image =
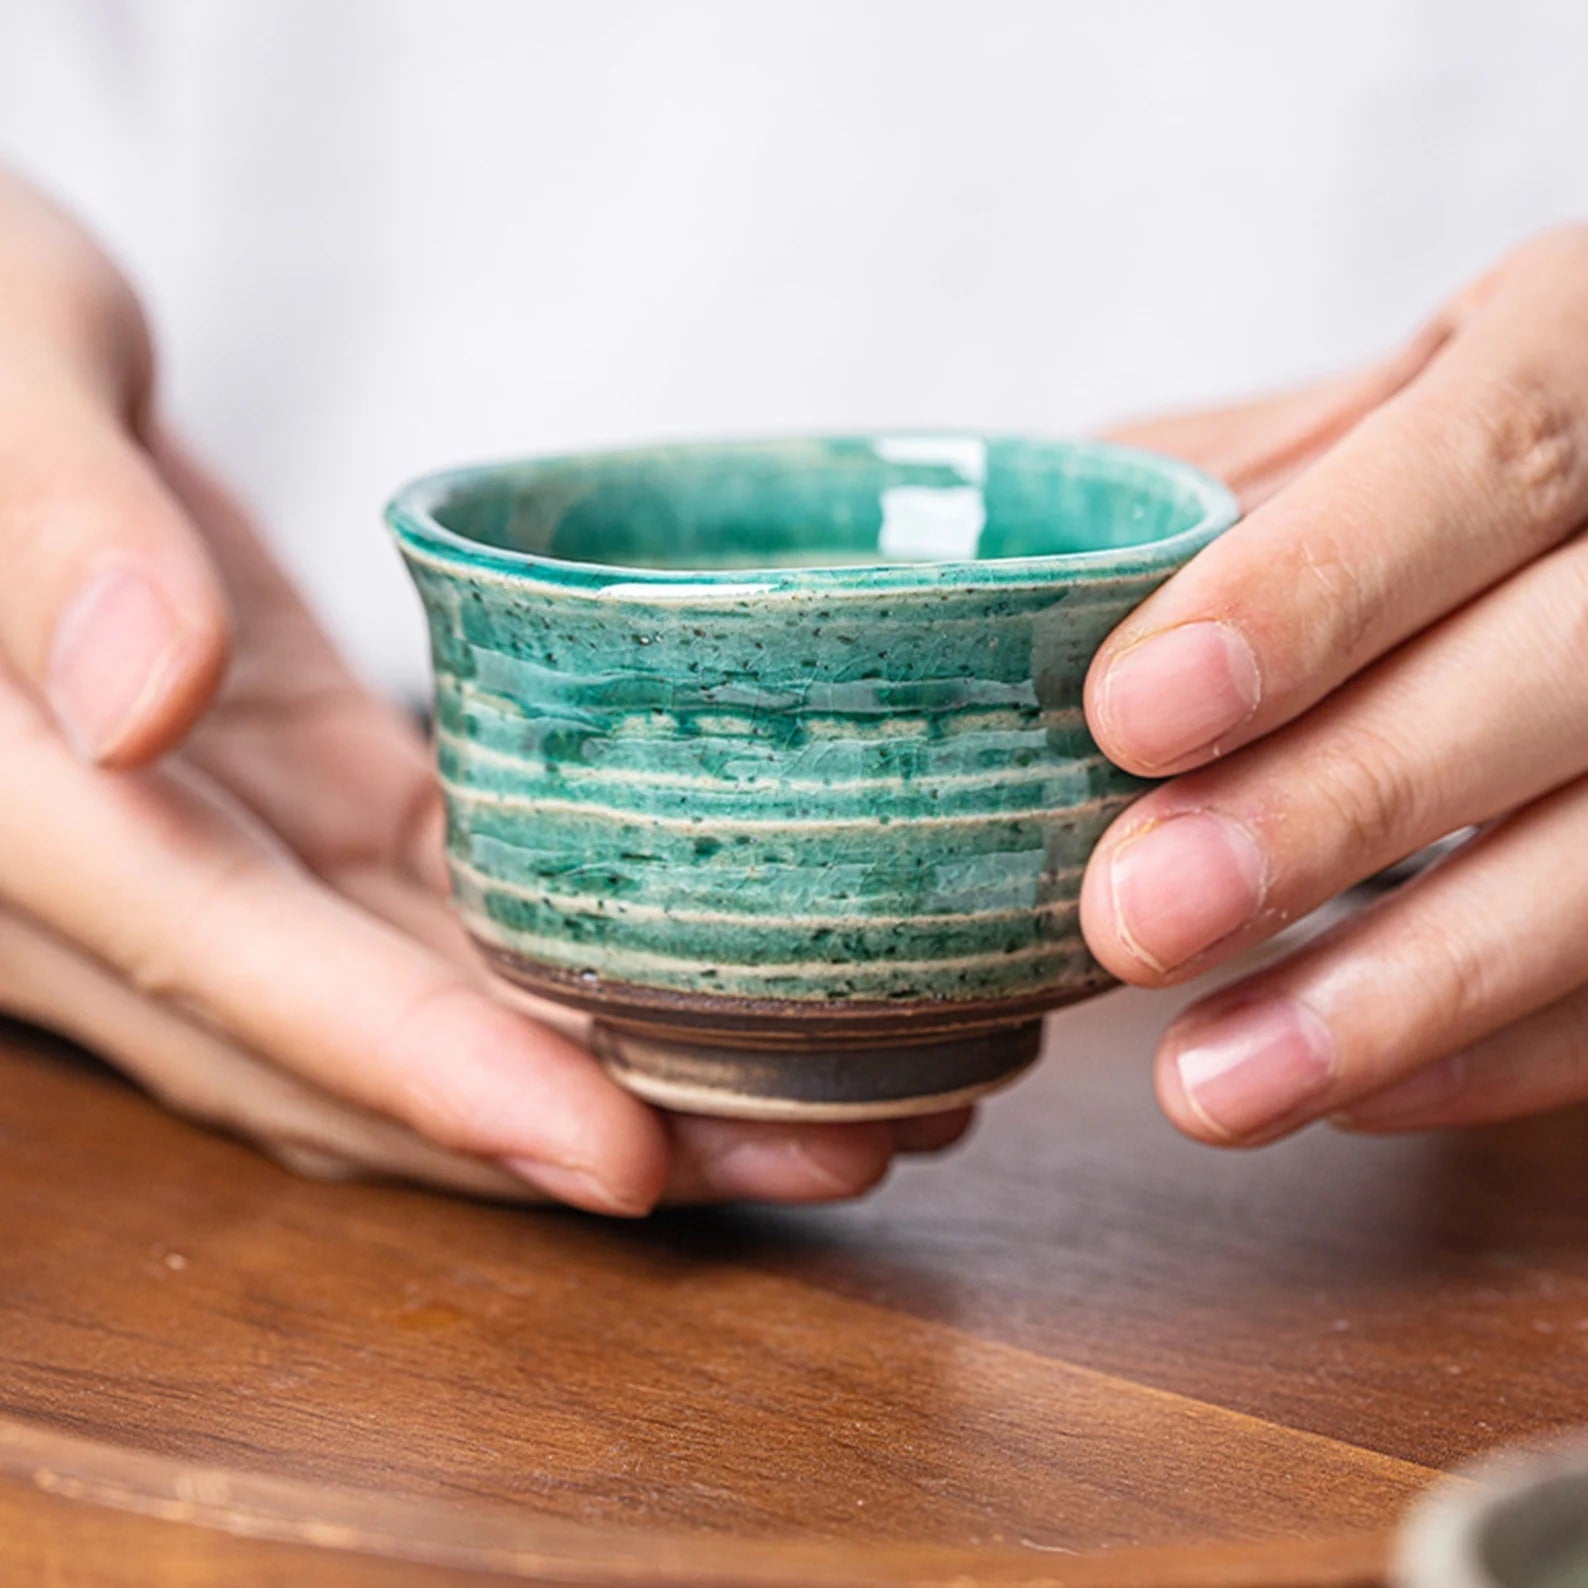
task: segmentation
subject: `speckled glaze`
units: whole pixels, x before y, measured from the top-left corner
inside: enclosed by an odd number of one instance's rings
[[[456,905],[497,966],[534,989],[596,1011],[605,1028],[597,1046],[620,1077],[660,1100],[708,1111],[787,1115],[907,1112],[978,1091],[1031,1055],[1039,1011],[1098,990],[1108,979],[1084,948],[1076,923],[1080,873],[1099,834],[1142,785],[1102,759],[1081,717],[1081,687],[1095,647],[1135,604],[1237,516],[1225,488],[1177,462],[1107,445],[940,434],[670,446],[459,470],[417,481],[387,511],[427,610],[435,662],[437,741]],[[758,1079],[744,1077],[768,1052],[787,1056]],[[987,1049],[968,1069],[942,1058]]]

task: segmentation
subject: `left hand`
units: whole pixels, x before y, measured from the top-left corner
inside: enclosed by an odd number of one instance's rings
[[[525,1005],[489,980],[447,903],[439,792],[422,735],[350,674],[241,509],[172,442],[154,415],[152,346],[132,290],[83,230],[28,185],[0,170],[0,1011],[81,1040],[176,1110],[240,1134],[292,1167],[317,1174],[395,1176],[508,1199],[556,1198],[608,1213],[641,1214],[659,1201],[826,1201],[857,1194],[881,1178],[895,1152],[941,1149],[967,1128],[969,1111],[899,1122],[776,1124],[663,1114],[621,1090],[545,1006]]]
[[[1202,462],[1240,489],[1250,514],[1133,614],[1101,649],[1087,685],[1088,719],[1103,751],[1132,772],[1170,778],[1123,814],[1093,856],[1083,891],[1082,924],[1094,952],[1117,976],[1142,985],[1169,985],[1216,966],[1400,858],[1469,825],[1483,830],[1443,862],[1283,960],[1207,997],[1170,1026],[1158,1058],[1158,1093],[1169,1116],[1188,1134],[1216,1144],[1261,1144],[1325,1116],[1367,1131],[1424,1128],[1496,1119],[1588,1099],[1588,535],[1588,225],[1538,237],[1460,297],[1413,346],[1368,372],[1259,405],[1135,428],[1127,439]]]

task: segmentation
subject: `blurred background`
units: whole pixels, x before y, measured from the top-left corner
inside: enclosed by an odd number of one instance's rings
[[[415,471],[468,458],[691,434],[907,426],[1073,431],[1142,411],[1227,398],[1352,364],[1405,337],[1451,291],[1532,229],[1588,211],[1588,8],[1573,0],[1335,0],[1330,5],[1194,0],[650,0],[0,0],[0,152],[88,217],[142,288],[162,342],[166,409],[257,506],[286,557],[364,668],[391,688],[418,692],[426,668],[418,613],[377,517],[389,491]]]

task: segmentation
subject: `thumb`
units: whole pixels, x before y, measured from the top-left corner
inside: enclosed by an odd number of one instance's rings
[[[16,670],[42,693],[59,727],[82,758],[113,768],[144,764],[177,742],[206,705],[225,667],[227,622],[224,598],[202,543],[140,449],[99,414],[41,405],[31,411],[26,428],[0,406],[0,567],[0,645]]]
[[[165,486],[133,428],[146,407],[147,357],[127,357],[128,346],[146,345],[134,300],[92,245],[27,190],[0,186],[0,651],[14,673],[44,697],[59,727],[83,758],[112,768],[144,764],[178,741],[206,705],[225,667],[228,621],[220,582],[194,526]]]

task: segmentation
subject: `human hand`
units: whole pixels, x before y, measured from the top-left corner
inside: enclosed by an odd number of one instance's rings
[[[856,1194],[880,1178],[895,1150],[933,1150],[964,1132],[967,1112],[901,1124],[787,1127],[660,1115],[613,1084],[574,1038],[509,1006],[478,967],[446,905],[439,805],[427,750],[414,726],[352,679],[235,504],[161,433],[150,412],[150,344],[131,292],[82,233],[25,185],[0,175],[0,923],[0,1009],[81,1039],[178,1110],[237,1132],[308,1173],[397,1175],[496,1197],[550,1195],[600,1212],[641,1213],[656,1201],[746,1197],[806,1202]]]
[[[1250,407],[1137,427],[1125,438],[1200,461],[1240,489],[1250,515],[1145,603],[1102,647],[1088,680],[1087,717],[1103,751],[1129,770],[1171,780],[1148,793],[1105,834],[1084,881],[1081,922],[1096,955],[1125,981],[1164,986],[1216,966],[1390,863],[1469,825],[1483,830],[1435,867],[1304,947],[1195,1005],[1169,1027],[1157,1060],[1158,1095],[1179,1128],[1208,1142],[1256,1145],[1324,1116],[1365,1131],[1421,1128],[1496,1119],[1588,1098],[1588,536],[1588,226],[1538,237],[1461,296],[1411,348],[1366,373]]]

